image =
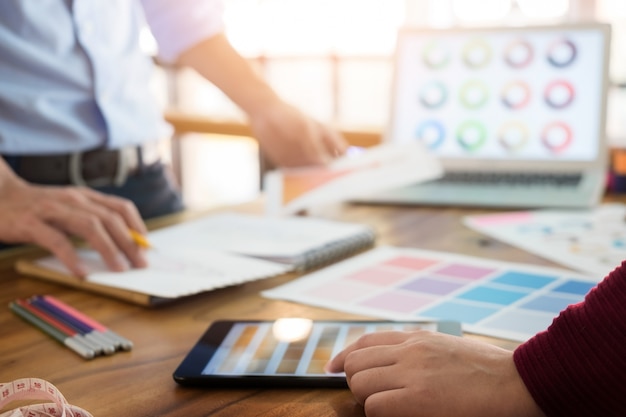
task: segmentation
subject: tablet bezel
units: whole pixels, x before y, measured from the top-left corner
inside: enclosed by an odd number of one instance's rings
[[[243,374],[239,375],[203,374],[203,370],[230,330],[236,323],[273,323],[273,320],[220,320],[211,324],[182,361],[173,374],[173,378],[178,384],[186,386],[201,386],[215,388],[232,388],[255,387],[275,388],[284,387],[294,388],[298,387],[317,388],[347,388],[346,376],[342,374],[331,374],[323,376],[311,376],[289,375],[284,374],[270,375]],[[436,322],[430,321],[404,321],[400,322],[381,320],[314,320],[313,323],[350,324],[361,325],[371,323],[383,325],[387,323],[394,324],[408,324],[425,325],[435,323],[439,332],[460,336],[462,332],[460,323],[447,321]]]

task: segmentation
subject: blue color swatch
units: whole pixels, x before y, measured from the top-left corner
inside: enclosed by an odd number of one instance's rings
[[[525,272],[515,271],[507,271],[491,281],[497,283],[517,286],[535,289],[541,288],[557,280],[557,278],[553,276],[533,274]]]
[[[488,317],[500,309],[496,307],[492,307],[464,304],[452,301],[444,302],[424,311],[419,314],[436,319],[449,320],[456,320],[465,323],[473,324]]]
[[[555,292],[560,292],[579,295],[586,295],[595,285],[594,283],[579,281],[572,280],[568,281],[554,289]]]
[[[467,300],[504,305],[509,305],[529,294],[526,292],[512,291],[493,288],[485,286],[479,286],[459,295],[458,298]]]
[[[581,300],[574,300],[562,297],[548,296],[541,296],[533,299],[527,303],[520,306],[520,308],[543,311],[552,313],[557,314],[566,308],[570,304],[579,302]]]

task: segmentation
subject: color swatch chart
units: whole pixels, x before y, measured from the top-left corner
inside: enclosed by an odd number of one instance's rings
[[[541,210],[506,212],[486,215],[468,216],[464,218],[464,224],[473,229],[490,236],[576,270],[592,274],[599,279],[604,277],[626,259],[626,206],[622,204],[604,204],[592,210]]]
[[[407,31],[399,37],[394,91],[391,140],[399,142],[417,140],[426,144],[436,155],[451,158],[508,158],[518,160],[549,160],[556,158],[575,161],[593,159],[597,151],[595,139],[600,136],[603,80],[604,45],[602,33],[592,29],[498,28],[490,30]]]
[[[305,319],[281,319],[271,323],[243,322],[235,323],[203,370],[203,374],[215,374],[228,375],[233,374],[262,375],[327,376],[324,367],[330,359],[362,335],[379,331],[407,331],[421,329],[436,330],[436,325],[432,323],[375,323],[371,322],[355,323],[312,322]]]
[[[539,331],[546,329],[558,314],[569,305],[580,302],[596,284],[594,279],[565,270],[504,262],[440,252],[382,246],[263,293],[266,297],[288,300],[356,314],[393,320],[454,320],[463,323],[464,331],[520,341],[526,340]]]

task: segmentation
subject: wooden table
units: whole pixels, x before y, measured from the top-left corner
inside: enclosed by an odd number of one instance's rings
[[[258,293],[293,279],[295,274],[287,275],[210,292],[154,309],[139,307],[112,299],[20,276],[7,266],[13,259],[0,259],[0,274],[0,302],[4,306],[0,311],[0,382],[26,377],[40,377],[56,385],[71,403],[83,407],[95,416],[344,416],[363,416],[363,409],[357,405],[349,391],[344,389],[271,389],[211,390],[179,387],[172,379],[172,373],[188,351],[212,321],[225,318],[242,319],[275,319],[286,316],[319,319],[364,318],[357,316],[293,303],[262,298]],[[379,237],[376,243],[432,250],[447,251],[502,260],[549,266],[558,266],[536,256],[476,233],[461,224],[462,215],[485,213],[490,211],[443,208],[348,205],[338,205],[313,213],[320,216],[370,224],[377,230]],[[7,306],[12,299],[29,297],[35,294],[51,294],[88,314],[135,343],[132,351],[86,361],[12,314]],[[512,349],[517,343],[472,335],[467,335]]]

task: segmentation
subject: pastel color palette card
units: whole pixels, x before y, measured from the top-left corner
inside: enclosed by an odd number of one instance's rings
[[[597,283],[598,279],[560,269],[497,261],[449,253],[383,246],[305,276],[286,284],[264,292],[265,297],[288,300],[373,317],[395,320],[454,320],[462,322],[465,331],[520,341],[525,341],[536,333],[547,328],[558,314],[569,305],[581,302],[585,296]]]
[[[558,263],[567,267],[602,278],[626,259],[626,205],[614,203],[602,205],[592,210],[541,210],[506,212],[484,215],[470,216],[464,217],[464,224],[477,231]]]

